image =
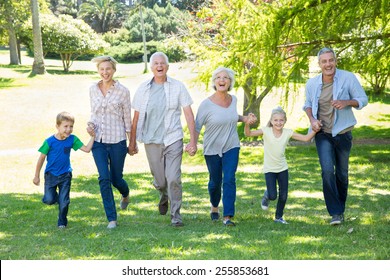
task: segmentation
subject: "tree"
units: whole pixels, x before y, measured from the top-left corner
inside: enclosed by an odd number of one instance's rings
[[[155,40],[161,40],[164,38],[164,34],[161,31],[161,25],[160,20],[155,11],[151,9],[147,8],[142,11],[144,22],[144,26],[146,41]],[[129,17],[124,24],[124,27],[129,30],[130,41],[135,42],[142,42],[142,36],[141,19],[138,10]]]
[[[90,25],[96,32],[100,33],[104,33],[111,30],[115,28],[119,28],[124,20],[127,14],[128,9],[126,5],[119,1],[111,0],[88,0],[81,4],[78,16]]]
[[[78,56],[86,54],[95,54],[102,53],[107,46],[100,36],[93,31],[88,24],[81,20],[74,19],[70,16],[66,15],[61,15],[57,18],[56,16],[52,15],[43,14],[41,23],[42,29],[42,38],[44,54],[51,53],[55,53],[60,55],[63,63],[64,71],[68,72],[73,62]],[[32,44],[31,32],[32,27],[29,23],[25,31],[25,35],[24,39],[27,45],[31,50]]]
[[[39,8],[38,1],[36,0],[31,0],[32,18],[33,39],[34,55],[34,60],[32,68],[32,73],[35,74],[43,74],[46,72],[44,63],[43,54],[42,43],[41,30],[39,20]]]
[[[171,0],[171,4],[181,10],[187,10],[191,12],[194,12],[205,6],[210,5],[210,3],[213,1],[209,0],[200,0],[196,1],[190,0]]]
[[[76,19],[77,15],[78,9],[81,4],[81,0],[76,1],[74,0],[50,0],[50,9],[55,15],[66,14],[70,15]]]
[[[300,86],[303,77],[308,75],[309,68],[308,61],[322,46],[329,46],[335,49],[339,57],[339,68],[346,66],[343,62],[345,55],[353,49],[357,49],[362,56],[370,57],[367,52],[375,53],[371,50],[362,48],[362,42],[379,42],[383,47],[380,52],[385,61],[390,62],[390,53],[387,44],[390,32],[388,12],[390,8],[390,2],[386,0],[369,0],[365,1],[353,0],[298,0],[294,1],[286,0],[273,1],[239,0],[215,0],[212,7],[203,9],[197,13],[197,20],[190,22],[186,40],[202,65],[200,69],[200,78],[207,84],[212,71],[219,65],[223,65],[233,68],[237,74],[237,86],[242,87],[245,93],[244,114],[251,111],[259,115],[259,106],[264,97],[275,87],[283,86],[286,98],[290,90],[290,85]],[[389,72],[388,67],[378,68],[386,63],[376,63],[375,73]],[[352,65],[356,71],[358,65],[362,67],[361,63],[356,63]],[[369,60],[374,63],[373,55]]]
[[[145,25],[144,27],[147,41],[154,40],[162,40],[184,28],[189,18],[188,14],[179,10],[171,5],[169,3],[165,8],[154,5],[153,9],[147,8],[143,9],[143,14]],[[140,16],[138,12],[133,12],[129,17],[124,24],[124,27],[129,30],[130,37],[130,41],[137,42],[142,42],[142,34],[141,21]]]
[[[16,65],[21,63],[20,59],[18,38],[18,34],[23,23],[23,22],[27,20],[30,15],[29,4],[29,0],[14,1],[8,0],[0,0],[0,29],[4,28],[8,35],[8,42],[10,54],[10,64]]]

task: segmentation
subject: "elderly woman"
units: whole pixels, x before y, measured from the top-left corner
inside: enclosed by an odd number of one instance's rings
[[[91,118],[88,126],[95,128],[96,136],[92,151],[99,175],[99,182],[101,195],[106,215],[109,222],[107,227],[111,229],[117,227],[117,215],[112,186],[116,188],[122,196],[120,203],[121,209],[126,209],[129,203],[129,188],[127,183],[123,178],[123,169],[126,155],[128,151],[126,141],[130,137],[131,123],[131,110],[130,93],[128,89],[113,78],[116,71],[116,66],[117,62],[110,56],[101,56],[93,59],[92,62],[96,63],[101,80],[90,87]],[[92,131],[89,128],[88,132]]]
[[[231,220],[235,214],[236,184],[236,178],[235,176],[238,164],[239,156],[240,143],[237,131],[237,122],[240,121],[248,122],[250,119],[246,116],[239,116],[237,110],[237,97],[228,93],[234,86],[235,79],[233,70],[223,67],[219,67],[212,75],[212,83],[215,93],[200,104],[196,118],[196,141],[203,126],[205,126],[203,142],[203,151],[209,174],[208,190],[210,195],[211,209],[210,217],[214,221],[219,220],[219,211],[218,209],[222,194],[221,186],[223,190],[223,224],[227,226],[235,226],[235,223]],[[257,120],[253,117],[253,121]]]

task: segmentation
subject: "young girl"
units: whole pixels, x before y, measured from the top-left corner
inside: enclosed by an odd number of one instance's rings
[[[278,223],[287,224],[287,223],[283,218],[283,212],[287,200],[288,190],[288,167],[285,155],[285,149],[290,138],[292,138],[296,140],[308,142],[315,136],[315,132],[311,131],[306,135],[299,134],[290,129],[283,128],[287,120],[285,111],[280,106],[272,110],[271,116],[267,126],[260,129],[251,131],[249,125],[250,122],[245,123],[245,136],[263,136],[264,148],[264,159],[263,170],[265,177],[267,189],[264,194],[261,204],[262,210],[268,210],[269,200],[275,200],[277,196],[276,182],[278,182],[279,190],[279,198],[277,204],[276,212],[274,221]],[[254,118],[254,114],[249,114],[249,118]]]

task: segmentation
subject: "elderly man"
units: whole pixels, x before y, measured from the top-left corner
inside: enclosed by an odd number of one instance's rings
[[[329,48],[323,48],[318,53],[318,62],[322,72],[321,74],[313,78],[309,79],[306,85],[306,98],[304,109],[310,121],[312,129],[318,132],[315,137],[316,145],[322,172],[323,190],[324,197],[328,213],[332,216],[330,225],[340,225],[344,220],[344,214],[348,188],[348,172],[349,158],[352,145],[352,130],[357,122],[353,113],[352,108],[361,109],[368,104],[368,99],[366,93],[353,73],[335,68],[337,64],[336,56],[333,50]]]
[[[171,225],[176,227],[183,226],[182,218],[180,212],[182,201],[181,167],[183,151],[183,129],[181,123],[181,110],[183,110],[190,134],[190,142],[185,149],[190,155],[195,155],[197,148],[194,137],[195,127],[194,117],[191,105],[193,102],[186,88],[183,83],[166,75],[169,68],[168,56],[161,52],[156,52],[150,58],[150,66],[153,74],[153,78],[142,83],[137,90],[133,99],[132,106],[134,113],[130,139],[130,154],[133,155],[138,152],[136,141],[144,143],[146,153],[150,169],[154,179],[153,184],[160,194],[160,199],[158,208],[161,215],[165,215],[168,210],[168,200],[170,204]]]

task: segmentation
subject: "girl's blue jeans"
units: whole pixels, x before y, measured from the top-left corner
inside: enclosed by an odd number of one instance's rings
[[[265,196],[270,200],[275,200],[277,197],[277,188],[276,183],[278,183],[279,189],[279,196],[277,204],[275,218],[278,219],[283,217],[283,214],[288,195],[288,188],[289,178],[288,169],[278,173],[274,173],[270,172],[265,173],[265,177],[267,189]]]

